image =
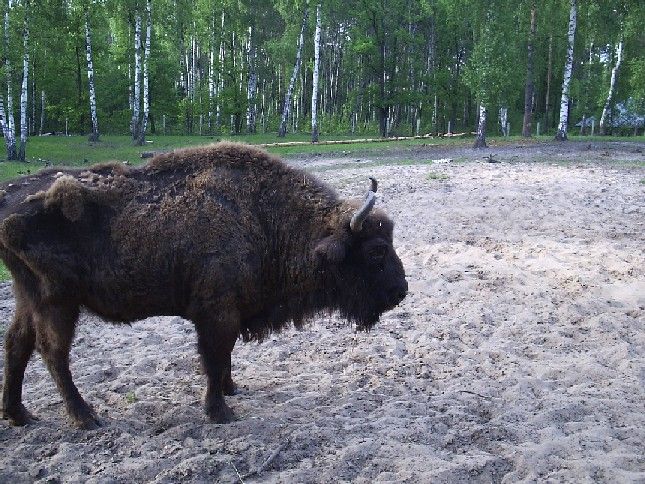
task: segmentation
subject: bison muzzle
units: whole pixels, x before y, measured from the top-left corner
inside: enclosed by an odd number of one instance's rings
[[[129,168],[119,163],[97,165],[88,169],[49,170],[0,187],[0,255],[13,275],[16,309],[14,319],[6,334],[2,416],[14,424],[23,425],[33,418],[22,404],[22,388],[25,368],[34,350],[40,353],[59,390],[74,425],[90,429],[100,424],[95,412],[80,395],[69,371],[69,354],[81,306],[112,322],[128,322],[155,315],[179,315],[194,323],[203,367],[207,377],[206,412],[212,421],[222,423],[234,418],[223,397],[236,391],[231,376],[231,353],[237,339],[258,340],[292,322],[298,327],[319,313],[336,312],[363,330],[371,327],[384,312],[399,304],[408,292],[404,269],[393,247],[393,222],[375,207],[376,179],[363,200],[341,200],[332,189],[308,173],[290,167],[261,150],[240,144],[223,143],[158,155],[143,167]]]

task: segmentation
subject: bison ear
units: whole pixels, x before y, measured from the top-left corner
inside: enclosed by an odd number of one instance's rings
[[[339,263],[343,261],[346,254],[346,250],[343,241],[332,235],[330,235],[319,241],[314,250],[314,253],[317,259],[322,262],[335,263]]]

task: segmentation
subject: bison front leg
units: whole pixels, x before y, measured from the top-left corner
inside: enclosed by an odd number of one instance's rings
[[[232,370],[231,355],[229,355],[227,366],[223,378],[223,391],[224,395],[228,396],[232,396],[236,394],[238,390],[237,386],[232,378]]]
[[[231,391],[233,383],[230,377],[231,353],[239,332],[239,325],[236,321],[219,322],[215,323],[211,321],[195,321],[198,338],[198,347],[203,367],[207,377],[207,388],[205,400],[205,412],[214,423],[225,423],[234,420],[234,415],[231,409],[225,404],[224,395]]]
[[[18,290],[16,290],[17,300],[17,305],[14,319],[5,336],[5,356],[4,379],[2,402],[2,419],[8,419],[12,425],[24,425],[35,419],[26,409],[22,403],[22,389],[25,369],[33,352],[35,344],[35,335],[31,310],[20,298]]]
[[[73,381],[69,366],[69,354],[79,313],[78,307],[70,307],[49,305],[42,308],[37,319],[37,346],[49,371],[53,378],[64,401],[68,413],[74,425],[83,429],[93,429],[100,426],[100,422],[94,410],[83,399]]]

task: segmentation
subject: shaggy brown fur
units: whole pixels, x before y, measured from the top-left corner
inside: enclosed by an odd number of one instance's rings
[[[87,429],[99,424],[94,412],[78,393],[69,371],[68,355],[81,305],[114,322],[127,322],[154,315],[180,315],[195,322],[198,344],[208,381],[205,411],[214,421],[223,422],[233,417],[222,396],[235,391],[230,375],[230,355],[237,338],[259,339],[293,321],[297,326],[321,311],[337,311],[364,329],[374,324],[382,313],[399,303],[407,290],[403,268],[392,246],[392,222],[378,209],[370,213],[359,233],[352,233],[348,223],[361,201],[341,201],[330,188],[304,171],[293,169],[261,150],[243,145],[223,143],[202,148],[186,149],[158,156],[145,166],[131,169],[119,164],[102,164],[86,170],[47,171],[0,187],[6,193],[0,202],[0,255],[13,275],[17,307],[14,320],[6,335],[5,373],[2,408],[3,415],[15,424],[24,424],[31,418],[21,401],[23,373],[34,348],[38,349],[57,384],[74,424]]]

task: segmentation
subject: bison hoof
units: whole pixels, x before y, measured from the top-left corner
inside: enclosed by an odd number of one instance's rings
[[[224,395],[228,396],[232,396],[237,394],[238,392],[238,387],[234,382],[232,379],[227,379],[229,380],[224,381],[223,390]]]
[[[235,416],[232,410],[228,406],[224,404],[219,404],[221,405],[211,407],[206,409],[207,416],[211,421],[213,423],[222,424],[231,422],[235,420]]]
[[[70,415],[73,425],[77,428],[84,430],[93,430],[101,427],[101,422],[94,410],[87,405],[79,409],[78,409]]]
[[[15,426],[23,426],[34,422],[38,420],[38,418],[29,412],[24,406],[25,405],[20,404],[16,409],[2,409],[2,418],[9,421],[9,424]]]

